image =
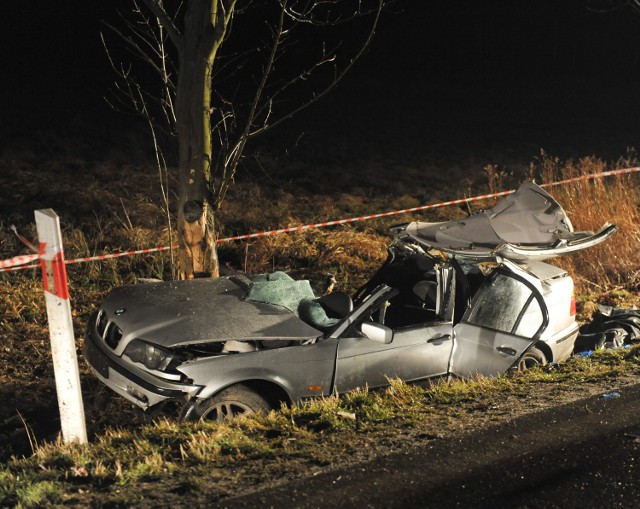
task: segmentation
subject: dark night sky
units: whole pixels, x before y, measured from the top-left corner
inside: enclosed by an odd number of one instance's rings
[[[509,139],[532,136],[531,144],[561,149],[566,143],[593,145],[593,151],[621,151],[640,133],[638,87],[640,75],[640,14],[624,8],[602,13],[590,11],[585,0],[465,0],[400,0],[404,12],[385,16],[373,47],[338,91],[298,122],[314,121],[331,128],[339,123],[353,129],[374,130],[387,136],[413,134],[436,140],[443,132],[473,139],[477,131],[485,133],[475,141],[481,144],[492,131],[496,140],[504,133]],[[100,19],[115,19],[115,8],[128,5],[126,1],[78,0],[58,1],[26,0],[3,3],[0,36],[0,132],[6,140],[16,133],[27,134],[36,129],[74,125],[93,120],[108,124],[113,117],[101,100],[114,81],[99,40]]]

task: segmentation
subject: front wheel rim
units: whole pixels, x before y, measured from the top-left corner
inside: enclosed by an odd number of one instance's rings
[[[518,364],[518,370],[523,371],[539,366],[543,365],[540,359],[534,356],[526,355],[522,358],[521,358]]]
[[[539,365],[539,362],[535,359],[531,358],[521,359],[520,368],[523,369],[529,369]]]
[[[202,420],[207,420],[221,422],[232,420],[239,417],[253,414],[254,412],[249,406],[242,402],[238,401],[224,401],[222,402],[218,402],[213,405],[204,412],[201,417]]]

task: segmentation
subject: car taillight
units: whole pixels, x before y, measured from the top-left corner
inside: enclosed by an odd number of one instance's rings
[[[570,316],[575,316],[576,314],[576,301],[574,292],[572,290],[570,305]]]

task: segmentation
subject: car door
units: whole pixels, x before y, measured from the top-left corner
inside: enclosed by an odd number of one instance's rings
[[[435,323],[395,330],[391,344],[379,344],[365,337],[356,337],[342,338],[339,343],[335,382],[335,388],[340,393],[357,388],[374,388],[388,385],[388,378],[399,378],[406,381],[415,381],[446,374],[452,350],[452,323]]]
[[[440,284],[438,291],[439,299],[447,298],[447,305],[442,304],[439,316],[425,312],[425,320],[420,320],[420,316],[412,306],[409,312],[410,320],[417,323],[401,323],[397,319],[389,320],[390,308],[398,306],[398,291],[389,287],[372,300],[367,309],[360,312],[358,318],[340,339],[338,347],[335,380],[335,388],[339,392],[365,387],[374,388],[388,385],[388,379],[397,377],[407,381],[415,381],[447,374],[448,367],[453,346],[452,337],[452,311],[449,307],[454,301],[451,289]],[[371,340],[361,333],[361,323],[372,321],[381,325],[394,323],[392,343],[382,344]],[[438,278],[448,285],[452,278]]]
[[[548,324],[548,313],[538,288],[528,280],[504,268],[495,271],[482,286],[459,324],[455,327],[453,337],[453,349],[450,368],[451,373],[460,377],[471,377],[477,375],[491,376],[503,373],[509,369],[530,346],[535,343]]]

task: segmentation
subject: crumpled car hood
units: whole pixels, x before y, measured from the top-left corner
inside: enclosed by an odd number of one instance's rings
[[[232,276],[213,279],[138,284],[116,288],[108,296],[102,306],[110,321],[114,321],[123,333],[118,350],[123,350],[131,340],[138,338],[166,347],[207,342],[220,342],[230,340],[300,340],[320,337],[322,333],[304,322],[287,309],[269,304],[241,300],[248,288],[246,283]]]
[[[608,238],[617,228],[613,225],[605,224],[599,232],[575,232],[569,219],[559,203],[544,190],[533,182],[524,182],[517,191],[502,200],[492,208],[472,215],[462,220],[434,223],[417,222],[409,224],[403,232],[420,244],[446,252],[478,259],[493,258],[499,256],[518,262],[548,259],[592,246]]]

